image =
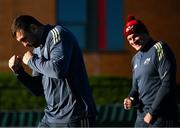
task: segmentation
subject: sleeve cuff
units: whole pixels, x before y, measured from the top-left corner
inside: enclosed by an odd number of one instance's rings
[[[24,72],[24,68],[22,67],[20,67],[19,70],[18,70],[15,72],[14,73],[15,76],[17,77],[23,73]]]
[[[149,112],[152,116],[156,116],[157,115],[157,111],[156,113],[151,107],[149,110]]]

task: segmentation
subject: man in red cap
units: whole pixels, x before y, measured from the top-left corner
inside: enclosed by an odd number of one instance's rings
[[[173,53],[166,43],[160,41],[156,41],[152,39],[145,25],[141,21],[136,19],[132,16],[129,16],[124,28],[124,35],[127,40],[132,47],[137,51],[136,55],[132,58],[132,87],[128,97],[124,99],[124,108],[129,109],[133,107],[137,107],[137,118],[135,124],[136,127],[164,127],[175,126],[177,105],[175,96],[176,74],[176,61]]]

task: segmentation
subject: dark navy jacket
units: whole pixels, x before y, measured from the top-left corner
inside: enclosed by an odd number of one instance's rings
[[[156,42],[150,41],[143,51],[139,51],[133,58],[132,60],[133,78],[133,86],[129,94],[129,96],[135,97],[138,108],[140,110],[151,113],[153,115],[165,117],[167,118],[169,115],[169,118],[173,117],[175,113],[176,107],[175,87],[176,83],[176,63],[175,58],[172,52],[168,46],[164,43],[160,42]]]
[[[84,63],[82,53],[78,45],[76,38],[72,34],[72,33],[65,28],[61,26],[55,26],[55,27],[47,25],[45,31],[43,35],[42,42],[40,47],[34,49],[34,56],[28,62],[28,66],[33,70],[32,77],[25,73],[22,68],[18,73],[17,78],[28,88],[35,94],[38,95],[44,94],[47,104],[45,110],[45,114],[42,121],[53,123],[66,123],[76,121],[81,118],[91,117],[95,117],[96,113],[96,109],[94,101],[92,95],[91,90],[89,86],[88,79]]]

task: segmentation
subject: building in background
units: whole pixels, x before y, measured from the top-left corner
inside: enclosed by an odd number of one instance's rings
[[[170,45],[176,56],[178,69],[177,70],[177,81],[180,85],[180,43],[179,45],[180,39],[179,33],[180,27],[180,23],[177,22],[180,20],[180,1],[174,0],[169,0],[165,1],[161,0],[157,1],[155,0],[147,1],[141,0],[137,1],[129,0],[37,0],[27,0],[29,1],[21,0],[0,0],[0,22],[1,20],[0,29],[0,68],[1,72],[6,72],[10,71],[8,67],[8,59],[13,53],[22,54],[24,53],[24,48],[14,42],[16,41],[11,37],[10,28],[11,22],[14,17],[20,14],[25,14],[32,15],[44,23],[56,24],[57,23],[66,26],[74,32],[80,43],[80,45],[84,53],[84,57],[87,69],[89,76],[96,75],[100,75],[126,77],[131,77],[131,59],[134,53],[134,51],[127,43],[124,39],[122,33],[123,26],[126,18],[128,14],[134,15],[138,18],[143,19],[143,21],[148,27],[150,32],[153,37],[160,40],[162,39]]]

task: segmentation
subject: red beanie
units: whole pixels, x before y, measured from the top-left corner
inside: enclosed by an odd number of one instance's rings
[[[124,30],[124,36],[127,38],[128,35],[138,33],[144,33],[149,34],[149,33],[145,25],[139,20],[135,19],[135,17],[133,16],[128,16],[128,18],[125,25]]]

